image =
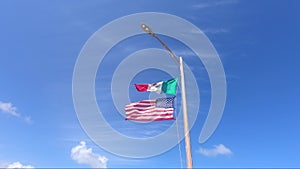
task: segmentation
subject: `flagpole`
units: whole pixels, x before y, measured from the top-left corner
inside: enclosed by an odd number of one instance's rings
[[[185,79],[184,78],[184,70],[182,57],[180,57],[178,58],[163,41],[150,29],[150,27],[144,24],[141,24],[141,28],[147,33],[159,41],[163,47],[167,50],[170,55],[176,62],[177,63],[179,63],[180,75],[181,88],[182,102],[183,115],[184,123],[185,144],[186,154],[186,159],[187,167],[188,169],[192,169],[193,168],[192,161],[192,157],[190,139],[189,128],[188,119],[188,115],[186,99]]]

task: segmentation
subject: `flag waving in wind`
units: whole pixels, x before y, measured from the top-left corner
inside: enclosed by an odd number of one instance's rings
[[[163,81],[151,84],[135,84],[136,89],[140,92],[147,92],[145,91],[160,93],[158,94],[164,93],[174,95],[176,95],[177,85],[178,78],[174,78],[166,81]]]
[[[175,118],[173,117],[174,111],[174,101],[175,97],[172,97],[168,98],[160,98],[153,100],[141,100],[141,101],[128,104],[125,107],[126,116],[126,120],[143,121],[151,121],[170,120],[174,120]]]

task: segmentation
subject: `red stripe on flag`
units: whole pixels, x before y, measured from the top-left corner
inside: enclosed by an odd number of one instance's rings
[[[160,113],[152,112],[154,113],[150,112],[152,113],[145,113],[143,114],[134,112],[132,113],[126,114],[126,117],[133,116],[139,117],[150,116],[171,116],[173,115],[172,111],[171,113],[166,112]]]
[[[132,103],[125,105],[126,109],[128,107],[139,107],[140,105],[140,107],[155,106],[156,105],[156,101],[154,100],[143,100],[143,101]]]
[[[140,121],[157,121],[170,120],[175,120],[175,118],[159,118],[148,120],[150,119],[139,119],[129,118],[125,118],[125,120],[129,120]]]
[[[143,115],[141,114],[152,113],[166,113],[170,112],[173,113],[173,109],[168,109],[164,110],[160,109],[144,110],[138,110],[132,109],[130,110],[126,110],[126,115],[133,114],[131,113],[139,114]]]

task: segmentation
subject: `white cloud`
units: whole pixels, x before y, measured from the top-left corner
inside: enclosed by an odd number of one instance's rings
[[[229,30],[224,28],[207,28],[209,29],[204,29],[203,32],[208,33],[214,34],[227,33],[229,32]]]
[[[205,2],[206,1],[193,5],[194,8],[204,8],[216,6],[225,5],[231,4],[235,4],[239,2],[239,0],[219,0],[213,1],[212,0]]]
[[[14,107],[12,103],[5,103],[0,101],[0,110],[4,113],[5,113],[9,114],[13,116],[20,117],[21,115],[17,112],[17,108],[15,106]]]
[[[31,165],[23,165],[22,163],[18,162],[12,162],[14,163],[4,164],[0,165],[1,168],[12,169],[33,169],[35,168]]]
[[[107,163],[108,159],[106,157],[93,153],[93,152],[92,148],[88,148],[86,147],[86,143],[83,141],[81,141],[80,144],[72,148],[71,152],[71,156],[73,160],[80,164],[87,164],[91,166],[93,168],[107,168]]]
[[[199,153],[203,154],[201,155],[210,156],[225,155],[229,155],[233,154],[231,150],[223,145],[224,144],[218,144],[220,145],[215,145],[214,148],[209,149],[203,148],[201,148],[199,149]]]
[[[10,114],[9,115],[23,119],[25,122],[29,124],[32,123],[31,117],[28,116],[24,117],[19,113],[18,114],[17,109],[12,103],[8,102],[7,103],[5,102],[0,101],[0,112],[2,112],[6,114]]]

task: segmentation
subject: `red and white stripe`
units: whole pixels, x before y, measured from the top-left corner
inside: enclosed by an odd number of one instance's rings
[[[125,106],[126,116],[126,120],[145,121],[149,121],[168,120],[173,120],[174,118],[173,116],[174,108],[156,108],[156,100],[144,100],[137,102],[128,104]]]

